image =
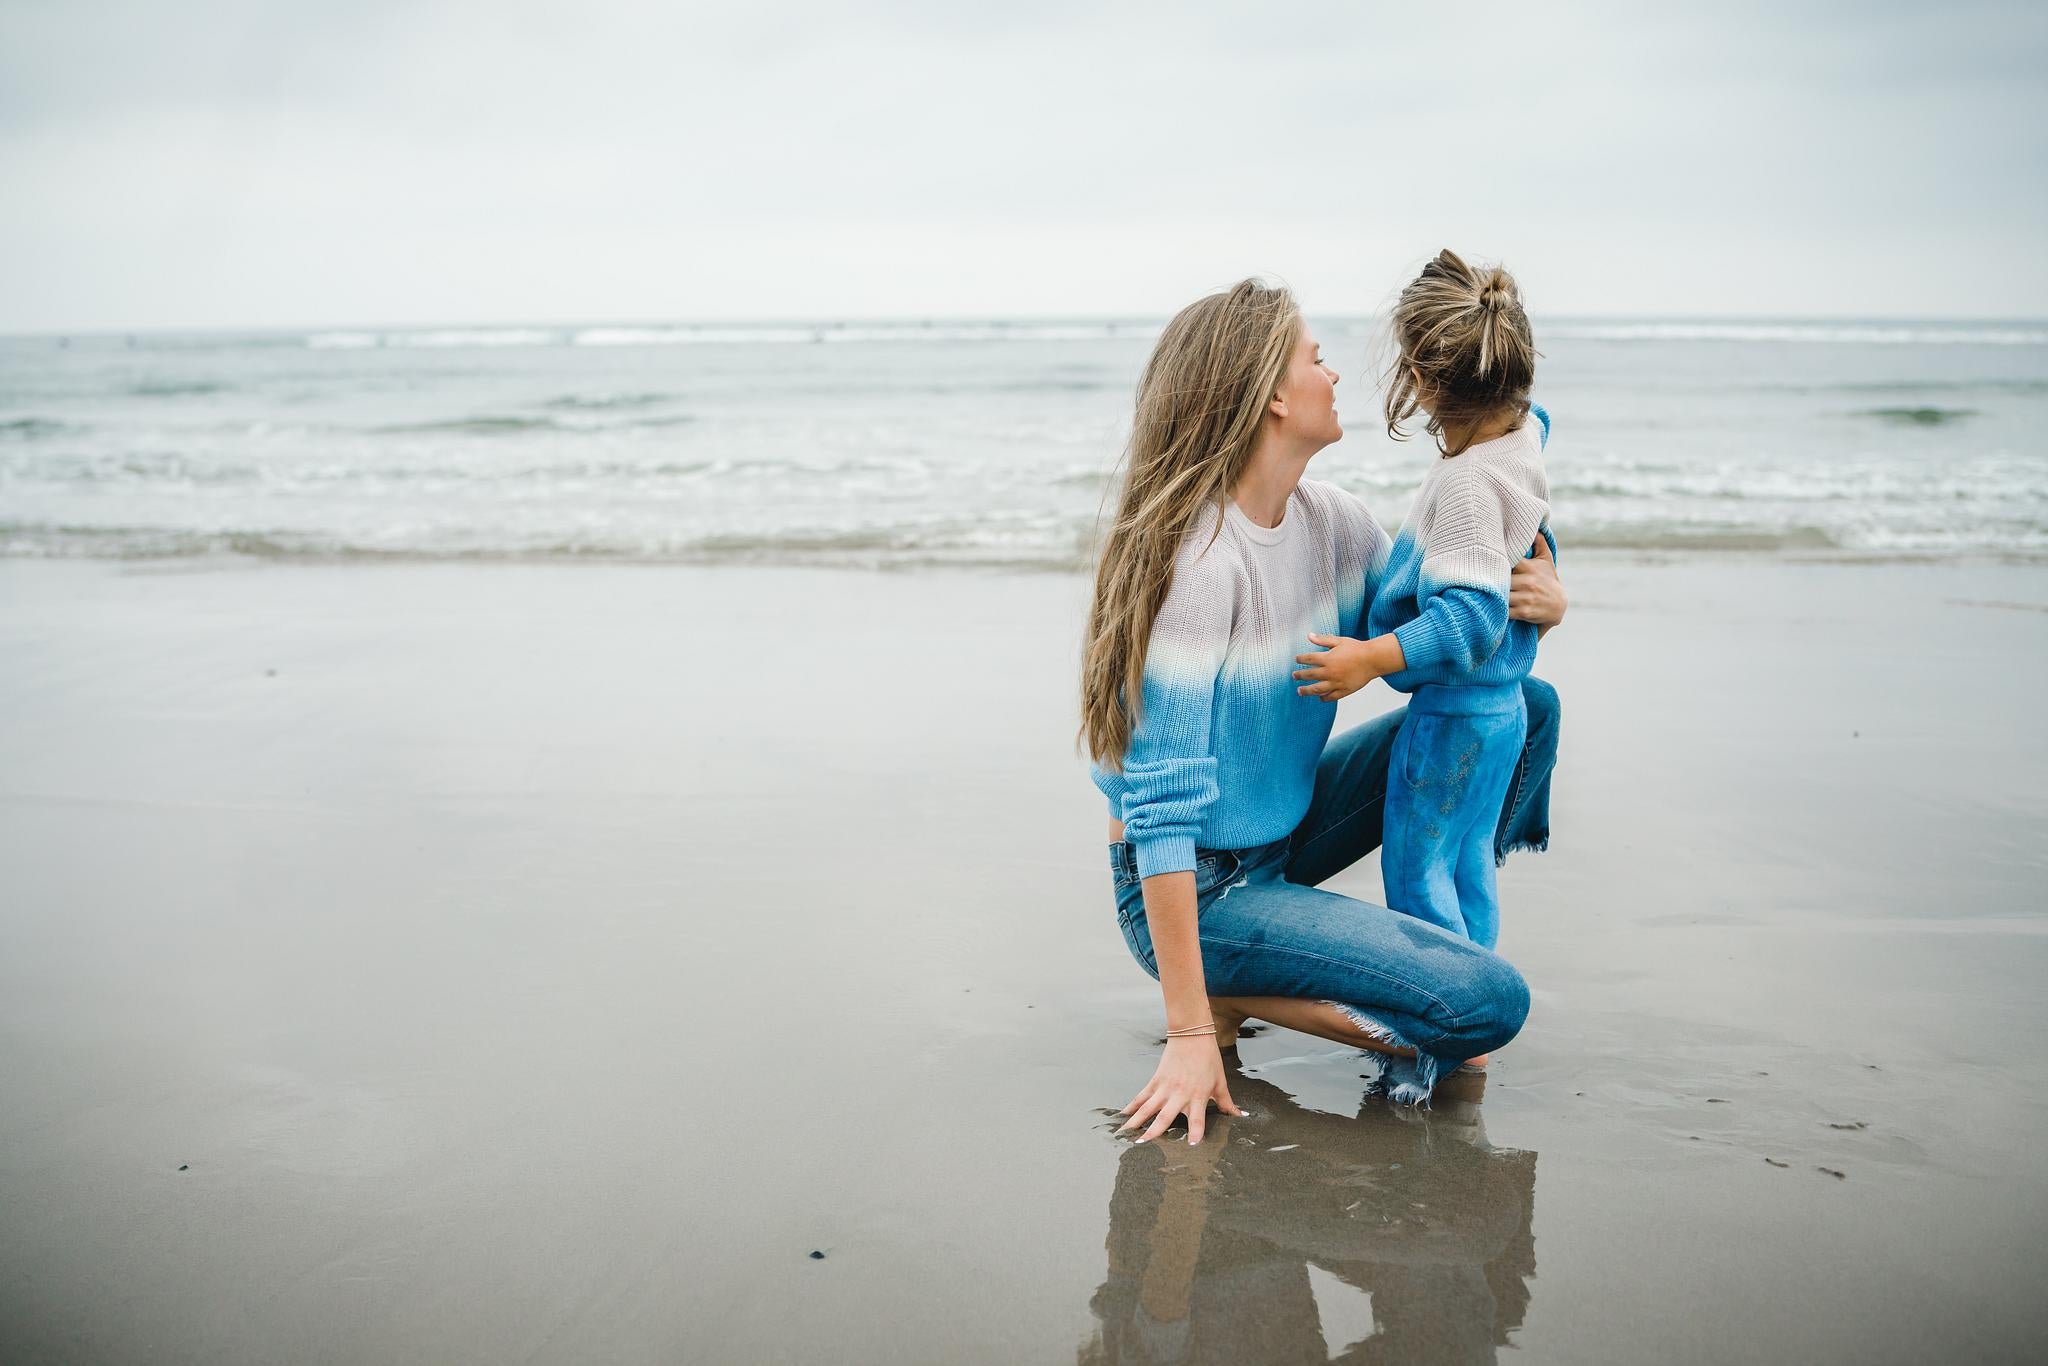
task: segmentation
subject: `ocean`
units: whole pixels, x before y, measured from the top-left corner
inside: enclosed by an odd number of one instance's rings
[[[1085,566],[1128,421],[1132,392],[1157,320],[483,327],[0,338],[0,555],[15,557],[579,560],[1072,570]],[[1538,319],[1539,398],[1556,421],[1547,459],[1562,550],[1856,557],[2048,557],[2048,324]],[[1355,490],[1391,528],[1404,514],[1429,450],[1385,437],[1367,364],[1375,345],[1371,319],[1312,319],[1340,382],[1347,439],[1318,456],[1309,473]]]

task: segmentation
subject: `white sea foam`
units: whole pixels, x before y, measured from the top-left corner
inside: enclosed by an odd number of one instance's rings
[[[1076,568],[1087,563],[1155,323],[1040,320],[1010,322],[679,324],[359,329],[60,344],[51,339],[0,342],[0,554],[354,556],[483,559],[615,557],[664,561]],[[2048,345],[2048,325],[1565,321],[1552,327],[1538,395],[1559,419],[1546,460],[1564,555],[1602,546],[1681,553],[2048,555]],[[1390,527],[1404,516],[1428,458],[1424,440],[1397,447],[1380,437],[1355,363],[1367,325],[1339,320],[1318,327],[1346,376],[1352,435],[1319,458],[1313,473],[1357,492]]]
[[[537,347],[560,345],[563,334],[555,330],[528,328],[463,328],[381,332],[343,331],[312,334],[305,338],[305,345],[311,349]]]
[[[1162,326],[1154,321],[1005,321],[971,322],[935,322],[612,325],[571,328],[454,328],[377,331],[332,331],[309,334],[303,344],[314,349],[532,347],[655,347],[944,342],[1049,342],[1107,340],[1150,340]],[[1738,321],[1632,321],[1539,319],[1544,339],[1636,343],[1683,342],[1881,346],[2048,346],[2048,328],[2026,325]],[[1351,336],[1370,329],[1370,319],[1332,319],[1325,327],[1335,335]]]
[[[305,337],[305,345],[312,349],[367,349],[379,346],[382,340],[380,334],[372,332],[348,331],[337,331],[313,334]]]
[[[306,335],[303,345],[311,349],[530,347],[657,347],[873,343],[1044,342],[1132,339],[1145,340],[1157,335],[1161,325],[1154,322],[994,322],[701,324],[604,326],[558,329],[534,328],[490,328],[372,331],[329,331]]]

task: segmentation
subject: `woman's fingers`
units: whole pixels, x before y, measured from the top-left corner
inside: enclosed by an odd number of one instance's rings
[[[1116,1131],[1119,1135],[1144,1125],[1144,1131],[1134,1140],[1140,1143],[1156,1140],[1184,1116],[1187,1121],[1189,1144],[1199,1145],[1206,1135],[1208,1106],[1212,1098],[1221,1112],[1238,1117],[1248,1117],[1248,1113],[1232,1099],[1226,1086],[1218,1086],[1209,1098],[1197,1100],[1193,1093],[1182,1094],[1161,1089],[1142,1104],[1132,1102],[1137,1111]]]
[[[1124,1125],[1120,1126],[1116,1132],[1121,1135],[1134,1130],[1140,1130],[1153,1120],[1156,1109],[1161,1105],[1161,1098],[1156,1097],[1139,1108]]]
[[[1185,1097],[1177,1096],[1172,1098],[1159,1109],[1150,1127],[1139,1141],[1149,1141],[1157,1138],[1169,1128],[1176,1119],[1189,1110],[1189,1100]]]
[[[1151,1105],[1155,1103],[1156,1083],[1149,1083],[1138,1096],[1118,1112],[1127,1117],[1115,1132],[1121,1133],[1132,1128],[1141,1126],[1150,1112]]]
[[[1545,560],[1553,560],[1547,539],[1539,534],[1534,543],[1532,549],[1535,557]]]

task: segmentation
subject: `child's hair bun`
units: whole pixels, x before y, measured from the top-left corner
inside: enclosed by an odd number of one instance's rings
[[[1480,283],[1478,298],[1480,305],[1490,311],[1499,311],[1517,302],[1514,280],[1503,270],[1495,266]]]

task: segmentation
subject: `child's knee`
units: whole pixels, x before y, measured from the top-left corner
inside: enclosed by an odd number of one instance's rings
[[[1554,729],[1561,715],[1561,702],[1557,690],[1545,681],[1532,675],[1523,679],[1522,687],[1527,719],[1527,733],[1532,736]]]

